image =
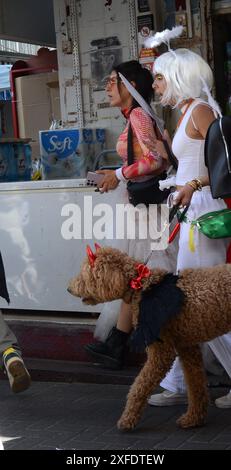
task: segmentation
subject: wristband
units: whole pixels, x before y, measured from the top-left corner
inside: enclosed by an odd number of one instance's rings
[[[123,181],[125,182],[127,181],[123,174],[122,170],[122,166],[121,168],[119,168],[115,170],[115,174],[117,178],[119,181]]]

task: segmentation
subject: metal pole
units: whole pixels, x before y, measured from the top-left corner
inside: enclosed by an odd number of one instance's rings
[[[136,15],[135,0],[129,0],[129,30],[130,50],[130,59],[134,59],[137,60],[139,55],[138,50],[137,30],[136,17]]]
[[[78,26],[78,17],[77,13],[76,0],[70,0],[70,29],[71,37],[73,45],[73,77],[75,89],[77,109],[77,127],[80,128],[84,127],[83,103],[82,96],[81,74],[80,55],[79,47]]]

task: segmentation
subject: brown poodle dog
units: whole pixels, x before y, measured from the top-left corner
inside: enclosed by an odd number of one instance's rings
[[[231,331],[231,265],[226,264],[211,268],[187,269],[182,271],[176,281],[176,286],[184,296],[180,312],[168,319],[160,329],[159,341],[155,341],[146,348],[147,360],[144,366],[132,385],[128,395],[125,409],[118,423],[118,429],[127,430],[135,427],[147,402],[147,399],[169,370],[176,356],[179,355],[183,368],[188,391],[188,409],[176,422],[183,428],[204,425],[207,413],[208,401],[207,383],[199,344]],[[138,325],[142,292],[160,285],[167,273],[160,269],[150,270],[149,275],[137,276],[137,260],[131,258],[118,250],[110,248],[101,248],[96,245],[96,253],[92,253],[88,246],[88,256],[83,263],[80,275],[70,281],[68,291],[75,296],[82,298],[83,302],[93,305],[98,303],[111,301],[120,298],[131,304],[135,332]],[[165,297],[170,304],[171,302],[167,291]]]

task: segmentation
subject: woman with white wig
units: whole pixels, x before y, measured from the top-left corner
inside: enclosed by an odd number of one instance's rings
[[[208,212],[220,210],[226,207],[225,201],[213,199],[210,190],[208,172],[204,162],[204,147],[205,139],[209,126],[220,112],[219,106],[212,97],[210,91],[213,84],[213,74],[208,64],[197,54],[187,49],[178,49],[174,51],[170,50],[157,58],[154,65],[154,81],[153,86],[156,92],[160,97],[160,101],[163,106],[169,105],[180,110],[181,114],[172,143],[172,150],[178,161],[178,167],[176,175],[176,191],[173,195],[173,204],[179,204],[183,207],[189,205],[187,213],[187,219],[181,224],[177,265],[177,271],[187,268],[196,268],[213,266],[226,262],[227,239],[210,239],[195,229],[194,245],[189,243],[190,235],[190,222]],[[159,406],[164,406],[182,403],[187,403],[186,387],[183,373],[179,359],[177,358],[172,368],[160,385],[165,389],[162,393],[152,395],[148,401],[150,405]],[[207,344],[231,378],[231,332],[213,340]],[[231,407],[231,392],[229,394],[216,400],[216,405],[222,408]],[[162,143],[158,141],[155,149],[163,156],[165,151]]]

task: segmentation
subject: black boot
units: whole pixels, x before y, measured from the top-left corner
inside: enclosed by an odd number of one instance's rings
[[[114,369],[121,369],[123,366],[125,349],[129,334],[117,329],[116,327],[113,327],[107,338],[105,342],[93,343],[85,345],[83,348],[102,364],[107,368]]]

